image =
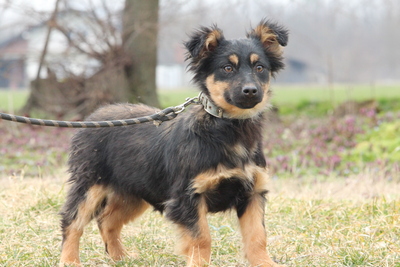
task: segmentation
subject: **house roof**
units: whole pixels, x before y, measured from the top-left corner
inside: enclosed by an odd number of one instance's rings
[[[3,40],[3,42],[0,42],[0,49],[4,48],[16,42],[18,42],[24,39],[22,33],[18,33],[20,34],[11,37],[7,39]]]

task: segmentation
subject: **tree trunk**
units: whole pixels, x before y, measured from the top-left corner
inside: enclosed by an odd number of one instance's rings
[[[159,107],[159,103],[156,90],[156,76],[157,54],[158,15],[158,0],[126,0],[123,17],[123,45],[125,52],[130,58],[130,63],[125,68],[125,72],[127,80],[127,93],[130,102],[140,102],[149,105]]]

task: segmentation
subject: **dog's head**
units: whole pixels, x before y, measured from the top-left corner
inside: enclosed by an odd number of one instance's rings
[[[204,27],[194,33],[185,45],[188,51],[189,68],[194,72],[194,80],[208,97],[231,118],[244,119],[253,117],[264,111],[268,104],[269,86],[271,77],[285,66],[282,61],[282,47],[287,45],[288,37],[288,31],[283,27],[269,21],[263,20],[260,24],[249,32],[246,39],[230,40],[225,39],[221,30],[215,26],[208,28]]]

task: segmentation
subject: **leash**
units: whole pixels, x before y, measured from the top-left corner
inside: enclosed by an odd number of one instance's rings
[[[154,122],[155,125],[159,126],[162,122],[174,119],[177,115],[185,110],[188,105],[195,104],[202,104],[199,102],[199,98],[202,94],[201,92],[198,97],[186,98],[186,100],[183,104],[176,106],[167,108],[163,110],[152,115],[142,117],[119,120],[103,121],[83,121],[79,122],[71,121],[46,120],[13,115],[0,112],[0,118],[6,120],[16,122],[42,126],[62,127],[71,128],[96,128],[107,127],[126,126],[135,124],[139,124],[149,122]]]

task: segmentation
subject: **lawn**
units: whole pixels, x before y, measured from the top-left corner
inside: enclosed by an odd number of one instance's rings
[[[376,99],[381,102],[394,101],[399,102],[400,96],[400,85],[381,85],[377,86],[367,85],[334,85],[331,89],[327,86],[315,85],[292,85],[272,84],[271,89],[273,93],[271,99],[273,104],[279,107],[284,106],[290,106],[294,107],[303,103],[308,103],[312,104],[319,103],[327,104],[334,107],[345,101],[352,100],[360,101],[372,99]],[[165,90],[159,91],[160,100],[163,107],[175,105],[184,101],[186,97],[192,97],[197,95],[197,91],[193,89],[191,90]],[[400,110],[400,104],[396,107]]]
[[[290,179],[272,180],[266,208],[266,225],[268,232],[268,248],[272,257],[278,262],[294,267],[309,266],[381,266],[400,267],[400,181],[389,181],[375,178],[366,174],[343,179],[306,180]],[[56,266],[59,260],[61,239],[58,213],[65,197],[65,173],[61,170],[56,176],[44,178],[3,177],[0,192],[0,252],[0,266]],[[140,256],[136,259],[130,258],[114,264],[106,255],[96,224],[92,222],[87,228],[81,242],[81,259],[86,266],[184,266],[183,258],[174,254],[175,240],[174,227],[157,213],[148,211],[137,221],[126,226],[123,231],[123,242],[130,251],[136,250]],[[241,253],[240,235],[237,229],[237,222],[233,213],[209,215],[209,223],[213,240],[212,249],[212,266],[248,266]]]
[[[4,89],[0,90],[0,111],[13,113],[22,107],[25,103],[28,97],[28,91],[26,90],[7,90]]]
[[[371,99],[384,100],[388,101],[393,100],[400,99],[400,85],[334,85],[331,89],[327,86],[317,85],[290,85],[272,84],[271,88],[273,92],[272,102],[278,106],[295,106],[301,103],[327,103],[334,106],[347,100],[362,100]],[[7,111],[17,110],[23,106],[28,96],[28,90],[12,91],[0,90],[0,110]],[[183,103],[186,97],[193,97],[197,95],[198,91],[194,89],[179,89],[175,90],[158,90],[159,97],[162,107],[166,107],[176,105]]]
[[[286,110],[280,122],[267,124],[265,135],[264,150],[271,173],[270,189],[265,218],[269,241],[268,249],[275,260],[290,267],[315,266],[375,266],[400,267],[400,106],[400,90],[396,87],[384,87],[374,88],[358,86],[351,89],[345,86],[334,86],[334,101],[353,99],[363,100],[375,95],[383,104],[382,99],[389,103],[381,113],[372,113],[342,117],[331,116],[327,111],[332,103],[327,89],[314,87],[278,86],[274,88],[274,103]],[[0,266],[56,266],[59,262],[61,239],[58,213],[65,198],[67,174],[66,169],[68,141],[76,130],[33,126],[0,121]],[[175,238],[174,227],[157,213],[148,211],[137,221],[128,225],[123,232],[123,242],[132,252],[136,246],[139,257],[115,263],[106,256],[97,227],[94,222],[88,227],[81,241],[81,258],[85,266],[184,266],[184,259],[174,254]],[[241,240],[234,214],[227,213],[209,216],[209,223],[213,240],[212,266],[248,266],[241,253]],[[14,113],[22,106],[28,95],[26,91],[0,91],[0,111]],[[160,99],[163,106],[176,105],[183,102],[186,97],[195,96],[197,91],[178,90],[160,92]],[[325,110],[326,114],[319,112],[315,110]]]
[[[296,104],[302,101],[325,102],[333,102],[334,104],[338,104],[344,101],[351,100],[382,99],[391,99],[395,98],[400,99],[400,85],[355,85],[335,84],[331,88],[327,86],[313,85],[282,85],[278,84],[276,85],[272,85],[273,93],[273,100],[278,104]]]

